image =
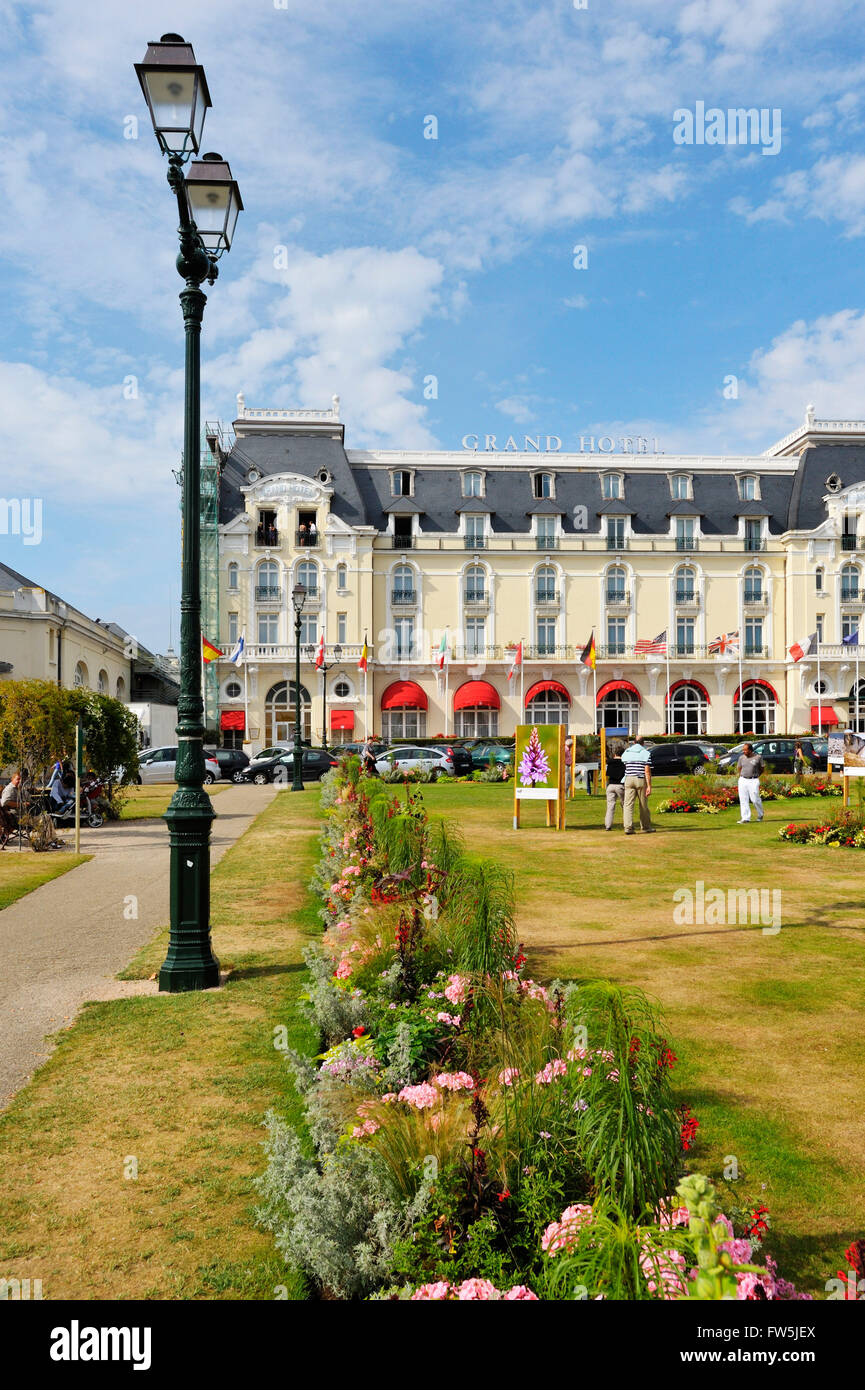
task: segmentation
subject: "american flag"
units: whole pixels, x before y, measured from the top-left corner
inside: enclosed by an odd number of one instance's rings
[[[740,639],[739,629],[728,633],[724,633],[709,643],[708,649],[709,653],[722,655],[739,653]]]
[[[667,634],[665,629],[655,638],[651,640],[645,639],[638,640],[635,645],[635,655],[666,655],[667,651]]]

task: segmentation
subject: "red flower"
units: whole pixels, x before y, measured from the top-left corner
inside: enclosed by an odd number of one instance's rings
[[[508,1189],[504,1189],[501,1193],[498,1194],[498,1199],[501,1204],[512,1195]]]
[[[744,1230],[745,1237],[761,1241],[768,1232],[769,1228],[766,1218],[769,1213],[768,1207],[762,1204],[753,1209],[750,1222],[745,1225]]]
[[[361,1026],[357,1026],[352,1031],[352,1037],[359,1038],[363,1036],[365,1032],[365,1028]]]
[[[681,1139],[683,1150],[687,1151],[692,1147],[696,1136],[696,1132],[699,1126],[699,1122],[692,1112],[690,1106],[683,1105],[678,1108],[681,1121]]]

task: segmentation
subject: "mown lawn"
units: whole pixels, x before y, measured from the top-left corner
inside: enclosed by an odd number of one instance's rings
[[[17,851],[14,839],[0,855],[0,910],[44,884],[88,860],[89,855],[77,855],[60,851],[47,851],[36,855],[29,849]]]
[[[126,789],[127,797],[121,812],[121,820],[125,820],[160,817],[165,813],[175,789],[175,784],[152,784],[131,786]],[[233,784],[229,782],[217,782],[205,789],[211,797],[222,792],[229,790]]]
[[[290,1118],[297,1108],[282,1054],[274,1048],[274,1028],[287,1024],[289,1045],[307,1051],[315,1044],[298,1008],[303,983],[302,946],[321,926],[306,888],[315,857],[317,795],[302,798],[278,797],[220,862],[213,875],[213,936],[221,966],[233,972],[223,989],[194,995],[142,997],[86,1006],[73,1026],[59,1036],[55,1053],[0,1117],[0,1271],[6,1276],[42,1278],[45,1299],[303,1298],[306,1290],[275,1251],[271,1238],[254,1226],[252,1178],[263,1169],[261,1120],[271,1106]],[[162,932],[124,974],[145,979],[164,958],[167,933]]]

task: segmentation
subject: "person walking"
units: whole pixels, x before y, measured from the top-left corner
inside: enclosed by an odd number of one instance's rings
[[[635,735],[623,753],[621,759],[625,767],[624,784],[623,820],[625,835],[635,834],[633,822],[635,801],[639,806],[639,813],[641,829],[644,833],[655,833],[648,806],[648,797],[651,793],[651,770],[649,750],[644,746],[640,735]]]
[[[367,776],[377,776],[376,759],[372,744],[371,737],[367,737],[361,755],[362,767]]]
[[[573,740],[572,736],[568,735],[565,740],[564,750],[565,772],[565,779],[566,787],[565,791],[566,797],[571,798],[573,794]]]
[[[796,783],[800,782],[806,766],[805,757],[801,741],[796,739],[794,750],[793,763],[793,770]]]
[[[604,827],[606,831],[612,830],[617,806],[624,806],[624,780],[626,769],[618,749],[608,757],[606,767],[606,802],[605,823]]]
[[[740,817],[739,824],[749,823],[751,819],[751,804],[756,808],[758,822],[764,819],[764,812],[760,792],[760,775],[766,769],[762,758],[759,754],[755,755],[751,744],[746,742],[737,763],[740,806]]]

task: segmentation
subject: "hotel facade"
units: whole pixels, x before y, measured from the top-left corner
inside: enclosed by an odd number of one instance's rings
[[[802,426],[758,456],[670,456],[648,450],[648,441],[579,440],[580,450],[568,453],[557,436],[466,436],[459,451],[421,452],[347,449],[336,396],[329,410],[248,409],[241,394],[230,447],[220,429],[207,429],[218,472],[218,642],[227,654],[243,636],[245,656],[239,667],[220,660],[214,677],[221,741],[254,750],[294,736],[295,621],[291,590],[304,586],[300,647],[303,736],[315,743],[349,742],[373,733],[386,739],[509,734],[520,721],[560,722],[579,733],[616,725],[649,734],[803,733],[857,723],[856,690],[865,698],[855,642],[865,604],[865,422],[816,420],[810,406]],[[593,632],[598,656],[594,672],[579,659]],[[797,662],[788,650],[816,632],[819,641]],[[323,634],[326,671],[315,668],[315,650]],[[369,670],[357,667],[366,638]],[[518,644],[524,660],[509,680]]]

